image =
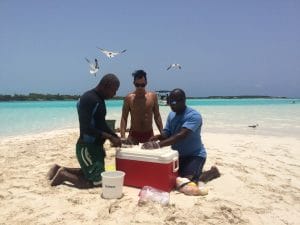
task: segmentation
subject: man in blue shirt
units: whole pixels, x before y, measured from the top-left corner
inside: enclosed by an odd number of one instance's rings
[[[148,149],[153,149],[171,145],[172,149],[177,150],[179,154],[179,176],[188,178],[192,182],[198,183],[206,160],[206,150],[202,142],[201,137],[202,118],[199,112],[191,108],[186,106],[186,99],[185,92],[181,89],[175,89],[170,93],[169,100],[170,106],[172,110],[168,116],[166,124],[161,134],[152,137],[150,142],[145,143],[141,148]],[[204,174],[206,179],[200,179],[204,181],[220,176],[219,172],[216,167],[212,167],[212,169]],[[161,142],[154,142],[159,140]]]

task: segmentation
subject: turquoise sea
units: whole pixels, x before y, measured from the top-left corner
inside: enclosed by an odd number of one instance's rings
[[[236,133],[289,136],[300,137],[300,99],[276,99],[191,99],[187,100],[187,105],[196,109],[200,112],[203,118],[203,132]],[[29,102],[0,102],[0,137],[37,133],[59,129],[72,128],[78,128],[78,121],[76,107],[76,101],[47,101]],[[122,104],[122,100],[108,100],[106,104],[107,106],[107,119],[116,119],[116,127],[119,127]],[[160,106],[161,115],[164,123],[170,109],[168,106]],[[257,128],[249,128],[248,125],[259,124]]]

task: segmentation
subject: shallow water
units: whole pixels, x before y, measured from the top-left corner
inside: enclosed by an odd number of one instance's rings
[[[203,132],[238,133],[269,135],[291,136],[300,137],[300,99],[188,99],[187,105],[199,111],[203,118]],[[78,128],[78,121],[76,107],[76,101],[41,101],[39,102],[0,102],[0,136],[7,136],[34,133],[58,129],[73,128]],[[110,100],[106,102],[107,108],[107,119],[116,119],[116,127],[119,127],[122,105],[122,100]],[[161,115],[164,123],[170,110],[169,106],[160,106]],[[250,128],[247,125],[253,125],[260,124],[256,129]]]

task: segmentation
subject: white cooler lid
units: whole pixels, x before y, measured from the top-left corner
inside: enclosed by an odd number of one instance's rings
[[[168,163],[173,161],[174,160],[178,159],[178,152],[174,150],[171,149],[171,147],[165,147],[158,149],[149,150],[141,149],[141,145],[139,146],[135,146],[131,148],[120,148],[116,153],[116,158],[120,159],[124,159],[142,161],[152,162],[163,163]]]

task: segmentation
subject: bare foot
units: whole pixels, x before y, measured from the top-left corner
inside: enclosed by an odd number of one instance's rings
[[[59,169],[62,167],[56,164],[54,164],[50,169],[47,174],[47,176],[46,174],[47,179],[51,180],[56,174]]]
[[[205,182],[205,183],[221,176],[221,175],[217,167],[216,166],[212,166],[210,170],[208,171],[203,172],[201,176],[200,177],[200,181]]]
[[[65,178],[65,173],[64,175],[65,172],[64,168],[59,168],[56,174],[52,180],[50,184],[52,186],[56,186],[61,184],[65,181],[64,176]]]
[[[69,182],[75,186],[76,187],[82,189],[90,188],[94,187],[93,183],[90,181],[86,180],[83,176],[79,176],[75,174],[68,172],[69,171],[65,168],[61,167],[62,168],[59,168],[56,174],[50,183],[51,186],[56,186],[61,184],[65,182]]]

